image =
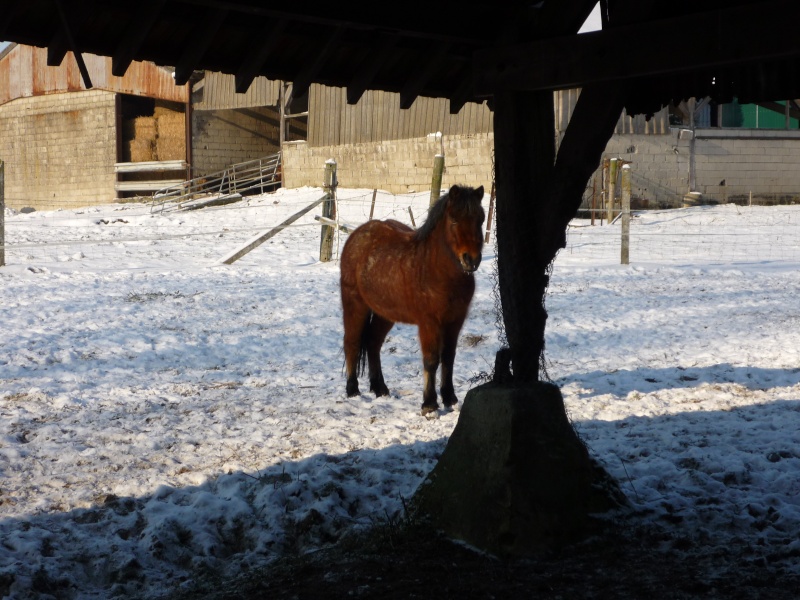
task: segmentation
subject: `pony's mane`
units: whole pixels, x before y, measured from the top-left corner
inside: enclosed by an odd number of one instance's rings
[[[414,238],[419,241],[425,241],[433,232],[444,217],[450,192],[455,188],[459,191],[451,208],[453,216],[457,219],[467,218],[472,219],[482,215],[483,211],[481,203],[482,197],[469,187],[453,186],[450,190],[441,196],[429,210],[426,220],[414,233]]]

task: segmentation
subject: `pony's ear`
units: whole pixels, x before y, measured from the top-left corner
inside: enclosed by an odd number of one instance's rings
[[[484,187],[482,184],[481,186],[476,189],[475,188],[475,193],[479,199],[482,199],[484,195]]]
[[[448,192],[449,199],[454,202],[458,200],[461,194],[461,188],[457,185],[453,185]]]

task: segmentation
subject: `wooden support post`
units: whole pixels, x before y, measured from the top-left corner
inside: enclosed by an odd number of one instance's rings
[[[604,216],[605,200],[607,196],[607,192],[609,177],[609,159],[605,158],[603,160],[601,178],[601,188],[600,193],[601,197],[600,218],[600,226],[603,226]]]
[[[434,159],[433,175],[432,179],[430,199],[430,206],[432,206],[439,198],[441,194],[441,190],[445,158],[443,154],[437,154]]]
[[[325,172],[324,187],[326,194],[326,198],[323,204],[322,215],[325,219],[335,220],[336,216],[335,202],[337,182],[336,170],[338,165],[334,159],[329,159],[325,165]],[[334,236],[336,229],[329,225],[323,224],[322,228],[320,246],[320,262],[329,262],[333,254],[333,246]]]
[[[595,224],[596,199],[597,193],[597,174],[593,178],[593,187],[591,199],[590,213],[591,217],[591,225],[594,226]]]
[[[622,166],[621,187],[621,250],[621,264],[625,265],[629,265],[630,225],[631,175],[629,163]]]
[[[490,239],[491,230],[493,217],[496,194],[496,183],[493,181],[490,196],[489,207],[488,209],[486,231],[485,236],[485,243],[489,243]]]
[[[416,225],[411,205],[410,207],[409,205],[408,210],[410,217],[411,222],[413,227],[416,229]]]
[[[6,266],[5,257],[5,237],[4,235],[5,231],[4,227],[5,225],[4,218],[5,212],[4,189],[4,162],[0,159],[0,267]]]
[[[608,192],[606,209],[607,207],[607,221],[610,225],[614,218],[614,204],[616,192],[616,182],[618,170],[618,160],[615,158],[611,158],[609,162]]]
[[[373,192],[371,206],[369,218],[371,221],[373,218],[377,193],[377,189],[374,189]]]

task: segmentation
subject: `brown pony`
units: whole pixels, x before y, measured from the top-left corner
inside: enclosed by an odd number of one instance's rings
[[[441,361],[441,394],[445,407],[451,407],[458,402],[453,386],[452,373],[458,336],[468,311],[475,287],[473,273],[481,263],[483,211],[481,203],[485,189],[454,186],[431,207],[426,222],[416,231],[396,220],[370,221],[360,226],[349,237],[341,254],[341,293],[343,309],[346,388],[348,396],[359,395],[358,376],[368,363],[370,390],[380,397],[389,394],[381,369],[380,349],[394,322],[417,324],[423,357],[424,377],[422,415],[437,411],[436,372]]]

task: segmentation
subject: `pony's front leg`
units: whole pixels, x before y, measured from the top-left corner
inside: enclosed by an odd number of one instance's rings
[[[453,368],[456,352],[458,337],[463,323],[463,319],[446,327],[444,331],[441,358],[441,387],[440,389],[443,403],[445,407],[452,407],[459,402],[454,390],[453,379]]]
[[[424,416],[435,411],[439,408],[437,400],[436,385],[436,373],[440,364],[441,348],[441,336],[437,326],[429,327],[420,324],[419,330],[419,334],[423,358],[423,375],[424,379],[423,392],[423,401],[420,413]]]

